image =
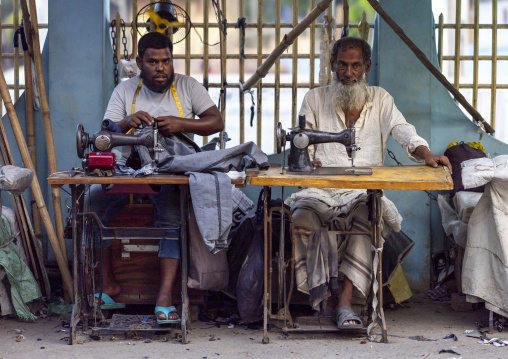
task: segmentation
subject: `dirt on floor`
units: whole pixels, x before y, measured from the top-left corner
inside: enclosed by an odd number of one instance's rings
[[[508,346],[500,347],[478,343],[481,334],[477,330],[478,323],[488,324],[488,311],[482,308],[471,311],[459,312],[452,310],[449,302],[436,302],[416,296],[404,304],[385,309],[388,331],[388,344],[367,341],[363,333],[339,333],[317,334],[308,333],[288,334],[280,330],[281,324],[276,321],[271,322],[268,345],[262,343],[263,334],[262,326],[230,325],[213,322],[194,321],[188,336],[190,343],[182,345],[178,329],[153,334],[133,333],[119,333],[90,337],[90,331],[78,333],[78,345],[68,345],[69,331],[65,317],[50,317],[31,323],[23,322],[12,318],[0,319],[0,359],[67,358],[135,358],[144,359],[173,357],[184,358],[298,358],[453,358],[508,358]],[[508,339],[508,333],[495,330],[486,337]],[[452,334],[457,338],[446,338]],[[474,330],[466,335],[466,330]]]

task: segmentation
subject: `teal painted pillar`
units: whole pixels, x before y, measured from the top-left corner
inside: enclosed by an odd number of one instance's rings
[[[109,32],[109,1],[83,1],[49,0],[49,71],[48,75],[50,108],[59,170],[67,170],[74,166],[80,167],[81,163],[76,154],[76,146],[75,133],[77,124],[82,123],[86,132],[95,132],[100,130],[100,124],[110,95],[113,89],[112,54]]]
[[[435,154],[443,154],[449,142],[456,141],[480,141],[476,125],[464,115],[448,92],[421,63],[385,22],[377,16],[375,30],[373,68],[368,81],[384,88],[391,93],[399,110],[403,113],[407,121],[415,126],[419,134],[429,142],[431,149]],[[431,253],[443,250],[443,232],[440,213],[436,201],[431,200],[424,191],[386,191],[386,195],[394,202],[404,219],[401,229],[416,242],[403,266],[413,289],[423,292],[429,288],[430,280],[430,263]],[[433,15],[430,0],[413,1],[395,0],[381,0],[380,4],[430,60],[438,67]],[[489,135],[484,134],[481,141],[486,149],[493,157],[508,152],[508,146]],[[406,165],[414,164],[407,157],[396,142],[390,141],[389,147],[395,154],[399,161]],[[384,165],[397,165],[391,158],[386,157]],[[432,191],[432,195],[447,194],[447,191]]]
[[[386,89],[395,99],[395,104],[403,114],[408,122],[414,125],[419,135],[432,144],[431,123],[431,75],[415,56],[384,21],[378,17],[377,26],[375,30],[375,44],[374,77],[371,81]],[[430,282],[430,260],[432,231],[429,225],[431,201],[424,191],[385,191],[386,196],[394,202],[403,218],[402,230],[416,243],[404,263],[405,273],[413,289],[420,291],[427,290]],[[430,58],[435,53],[432,35],[432,23],[431,0],[410,2],[399,0],[383,0],[379,3],[420,49]],[[398,160],[405,165],[410,165],[414,164],[405,154],[401,147],[394,141],[390,140],[389,149],[393,151]],[[386,155],[385,165],[396,165],[395,161]]]
[[[103,114],[113,87],[112,52],[109,37],[109,1],[79,1],[49,0],[49,26],[46,49],[48,58],[48,70],[45,75],[58,170],[68,170],[74,167],[81,167],[81,161],[76,154],[76,127],[81,122],[87,132],[95,132],[99,130]],[[40,121],[36,128],[38,140],[37,148],[40,185],[46,188],[45,200],[51,215],[53,215],[51,195],[45,180],[49,175],[48,170],[45,143],[39,144],[40,138],[44,136],[44,127]],[[64,220],[67,215],[65,208],[66,193],[61,192]],[[67,241],[68,254],[72,253],[71,241]]]

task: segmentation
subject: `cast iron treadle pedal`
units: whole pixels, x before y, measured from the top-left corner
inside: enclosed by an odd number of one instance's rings
[[[332,317],[316,316],[304,316],[295,318],[295,328],[281,328],[285,332],[340,332],[335,322]],[[366,331],[366,327],[361,329],[357,329],[357,331]]]
[[[173,327],[173,325],[161,325],[157,324],[156,315],[133,315],[117,314],[113,314],[108,327],[100,328],[96,328],[100,331],[157,331],[168,330],[172,328],[180,328],[180,323],[174,323],[178,327]]]

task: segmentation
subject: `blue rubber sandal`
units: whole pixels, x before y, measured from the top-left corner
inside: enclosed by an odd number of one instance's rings
[[[108,295],[102,292],[101,299],[103,303],[100,305],[100,309],[108,310],[113,309],[121,309],[125,308],[125,304],[123,303],[117,303]],[[99,298],[100,294],[101,293],[96,293],[94,297]]]
[[[160,319],[157,315],[158,312],[161,312],[165,314],[166,318],[169,318],[169,314],[172,313],[177,313],[176,307],[174,306],[166,307],[156,306],[155,309],[155,314],[157,319],[157,323],[160,324],[173,324],[178,323],[182,320],[180,318],[174,319]]]

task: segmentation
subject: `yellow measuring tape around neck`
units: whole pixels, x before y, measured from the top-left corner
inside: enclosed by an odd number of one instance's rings
[[[178,96],[175,88],[173,83],[172,83],[170,88],[173,96],[174,97],[177,108],[178,109],[180,118],[184,118],[183,112]]]
[[[170,89],[175,101],[179,114],[179,115],[182,119],[184,116],[181,104],[178,97],[174,84],[172,82]],[[132,116],[135,112],[136,100],[142,87],[143,81],[141,78],[134,93],[131,108],[131,114]],[[134,128],[131,128],[126,134],[130,134],[134,132]]]
[[[131,114],[132,116],[135,112],[135,110],[136,100],[138,95],[142,87],[143,81],[144,80],[140,78],[140,80],[138,84],[134,94],[133,97],[131,108]],[[128,131],[130,132],[132,129]]]

